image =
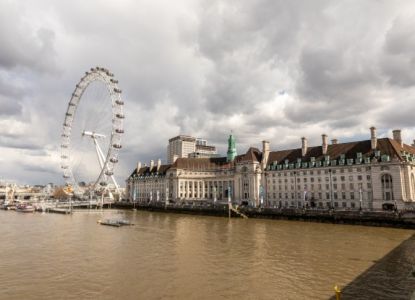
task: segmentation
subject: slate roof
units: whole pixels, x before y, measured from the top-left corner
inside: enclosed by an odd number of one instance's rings
[[[351,158],[357,158],[357,153],[361,153],[363,158],[368,157],[374,157],[374,152],[371,148],[371,140],[360,141],[334,144],[328,145],[327,154],[330,158],[330,160],[339,159],[342,154],[344,154],[346,159]],[[286,159],[290,163],[295,163],[299,157],[303,161],[310,161],[312,156],[317,161],[324,160],[324,156],[322,152],[322,146],[315,146],[311,147],[307,147],[307,154],[303,157],[301,148],[269,152],[268,164],[272,164],[275,161],[282,164]],[[379,150],[381,155],[389,155],[391,159],[396,158],[403,161],[402,152],[404,151],[415,155],[415,147],[404,144],[403,147],[395,140],[388,138],[382,138],[377,140],[377,146],[376,150]]]
[[[152,166],[154,167],[150,169],[150,167],[148,166],[144,166],[139,169],[138,175],[145,176],[146,176],[154,174],[161,175],[165,175],[167,171],[171,166],[170,164],[168,165],[161,165],[158,171],[157,170],[157,166]],[[137,169],[136,167],[129,177],[133,177],[132,176],[137,174]]]

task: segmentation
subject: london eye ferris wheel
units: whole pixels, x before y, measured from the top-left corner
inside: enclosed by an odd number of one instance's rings
[[[124,115],[123,111],[124,103],[121,97],[121,90],[118,86],[118,81],[109,70],[101,67],[96,67],[87,71],[76,86],[69,102],[65,116],[61,138],[61,167],[63,171],[63,177],[67,185],[72,187],[74,194],[82,195],[89,191],[102,191],[111,186],[120,195],[119,187],[114,175],[114,169],[118,161],[119,152],[122,147],[121,142],[121,137],[124,132],[123,125]]]

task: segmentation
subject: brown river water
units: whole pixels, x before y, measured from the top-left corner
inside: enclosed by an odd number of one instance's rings
[[[333,285],[346,286],[414,234],[413,230],[270,220],[248,219],[250,220],[147,212],[110,210],[102,212],[83,210],[70,215],[44,214],[24,214],[11,211],[0,211],[0,299],[328,299],[334,295]],[[117,228],[96,224],[101,218],[126,218],[136,225]],[[372,283],[370,288],[380,291],[386,287]]]

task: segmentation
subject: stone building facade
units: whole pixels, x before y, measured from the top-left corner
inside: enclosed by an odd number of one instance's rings
[[[347,209],[378,209],[395,207],[402,208],[415,204],[415,146],[402,143],[400,130],[395,130],[392,138],[377,138],[376,129],[371,127],[369,140],[344,143],[339,143],[335,139],[329,145],[327,135],[322,135],[322,145],[309,147],[306,138],[301,138],[301,148],[276,151],[270,151],[270,143],[263,140],[262,149],[250,148],[245,154],[237,155],[234,136],[229,137],[228,157],[204,158],[179,158],[171,164],[165,165],[158,164],[143,167],[139,164],[127,180],[127,190],[129,201],[149,201],[180,202],[185,201],[226,202],[243,203],[255,206],[288,207],[305,207]]]

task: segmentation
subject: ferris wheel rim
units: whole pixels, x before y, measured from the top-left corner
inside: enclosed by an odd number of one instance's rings
[[[108,150],[105,156],[105,161],[91,189],[97,190],[99,185],[106,186],[109,180],[114,174],[113,170],[118,161],[119,152],[122,147],[121,142],[121,137],[124,132],[123,125],[123,121],[124,117],[123,108],[124,103],[121,98],[121,90],[118,86],[118,80],[115,79],[113,74],[108,69],[99,67],[89,69],[77,84],[71,96],[66,112],[63,125],[63,129],[61,139],[61,167],[63,170],[63,176],[66,184],[71,185],[76,193],[82,193],[75,176],[70,163],[70,150],[72,129],[75,115],[79,104],[85,91],[91,83],[99,81],[105,84],[111,99],[112,119],[111,134],[108,146]]]

